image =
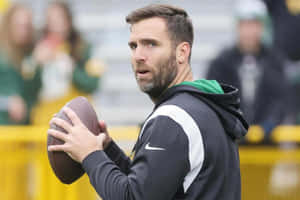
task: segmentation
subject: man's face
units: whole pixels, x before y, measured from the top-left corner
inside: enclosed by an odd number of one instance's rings
[[[131,29],[131,33],[129,42],[129,46],[131,49],[131,57],[132,67],[138,84],[141,90],[146,93],[155,98],[159,96],[163,91],[169,87],[171,83],[177,75],[177,69],[175,49],[172,45],[170,38],[168,34],[166,25],[164,20],[157,17],[146,19],[132,25]]]

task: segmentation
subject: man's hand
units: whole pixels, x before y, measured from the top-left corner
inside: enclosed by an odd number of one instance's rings
[[[103,150],[103,146],[108,137],[106,133],[100,133],[99,136],[96,136],[88,130],[88,129],[81,121],[74,111],[65,106],[64,111],[71,121],[73,125],[70,124],[66,121],[59,118],[53,117],[49,124],[54,124],[64,129],[69,134],[66,134],[60,131],[52,129],[48,129],[48,134],[61,140],[65,142],[64,144],[60,145],[53,145],[48,147],[48,151],[63,151],[67,153],[73,159],[78,162],[82,163],[83,159],[91,153],[98,150]],[[106,126],[105,129],[106,131]]]
[[[100,130],[101,128],[101,133],[105,134],[106,136],[105,140],[103,142],[103,148],[106,149],[106,148],[110,143],[112,140],[112,139],[109,135],[108,130],[107,132],[107,127],[104,121],[100,120],[99,122]]]

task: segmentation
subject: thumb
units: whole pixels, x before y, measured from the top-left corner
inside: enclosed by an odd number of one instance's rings
[[[101,150],[105,149],[104,148],[104,144],[107,137],[107,135],[103,133],[100,133],[97,137],[97,141]]]
[[[105,133],[101,133],[97,136],[98,138],[98,140],[103,141],[106,139],[107,135]]]
[[[101,132],[106,133],[107,133],[107,127],[105,121],[101,120],[100,119],[99,124]]]

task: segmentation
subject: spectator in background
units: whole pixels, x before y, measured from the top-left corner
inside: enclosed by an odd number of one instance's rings
[[[287,72],[288,81],[292,87],[292,89],[289,95],[292,99],[291,107],[291,112],[293,119],[296,124],[300,124],[300,0],[261,0],[265,2],[272,20],[274,38],[273,47],[279,50],[288,58],[288,64],[285,69]],[[294,194],[299,191],[299,165],[292,162],[283,162],[279,161],[272,170],[269,183],[270,187],[270,192],[272,195],[286,199],[286,194]],[[289,143],[281,142],[281,148],[290,150],[298,147],[292,142]]]
[[[33,117],[34,124],[43,124],[48,123],[52,116],[68,101],[77,96],[85,96],[94,92],[97,88],[99,83],[99,79],[102,71],[102,67],[98,61],[94,59],[91,59],[91,46],[85,41],[83,39],[75,28],[73,22],[71,12],[67,4],[62,2],[55,2],[50,4],[47,10],[46,24],[42,34],[41,40],[38,43],[34,51],[34,55],[35,63],[42,66],[42,80],[43,84],[40,96],[40,103],[36,108]]]
[[[251,124],[261,125],[264,130],[267,134],[284,119],[286,106],[285,95],[288,87],[286,81],[283,70],[283,61],[278,53],[268,48],[261,42],[261,38],[263,30],[262,17],[266,14],[266,9],[261,2],[254,3],[251,1],[243,1],[237,7],[237,15],[238,19],[237,26],[237,32],[238,36],[236,44],[225,50],[216,58],[212,61],[207,76],[208,79],[215,79],[221,82],[235,86],[240,89],[241,101],[241,108],[244,113],[247,120]]]
[[[282,51],[290,60],[295,61],[300,61],[300,36],[299,38],[300,32],[300,0],[261,0],[264,1],[267,7],[273,23],[274,37],[274,46]]]
[[[11,6],[4,16],[3,15],[0,31],[0,125],[29,124],[29,118],[31,109],[37,98],[38,91],[41,85],[40,78],[40,69],[29,66],[23,61],[25,57],[31,54],[34,45],[33,34],[32,15],[30,10],[22,5],[16,4]]]
[[[286,68],[288,80],[292,86],[292,92],[288,95],[292,97],[293,102],[292,105],[292,114],[297,124],[300,124],[300,0],[261,0],[264,1],[267,7],[272,20],[273,28],[274,39],[273,44],[275,48],[279,50],[288,58],[289,64]]]

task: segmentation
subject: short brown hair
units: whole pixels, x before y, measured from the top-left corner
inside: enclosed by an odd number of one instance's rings
[[[132,11],[126,18],[126,22],[132,25],[142,20],[154,17],[158,17],[163,18],[166,22],[167,27],[169,35],[172,41],[175,46],[182,42],[188,42],[191,48],[192,48],[193,41],[194,37],[193,28],[192,22],[185,10],[174,6],[168,5],[156,4],[152,4],[145,7]],[[188,58],[190,59],[191,54]]]

